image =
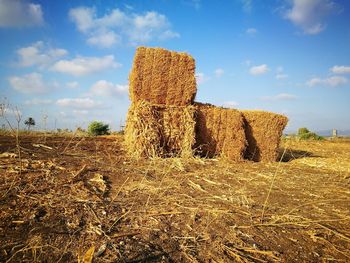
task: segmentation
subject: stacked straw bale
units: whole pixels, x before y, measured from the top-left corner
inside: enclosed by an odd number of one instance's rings
[[[174,52],[159,48],[153,48],[139,47],[136,52],[132,69],[129,78],[129,95],[132,102],[128,113],[125,131],[125,137],[126,149],[131,156],[138,158],[147,157],[145,158],[175,156],[188,157],[193,155],[193,147],[200,155],[210,157],[221,156],[234,161],[239,161],[245,158],[254,161],[275,161],[278,154],[278,148],[282,132],[288,121],[286,117],[277,114],[259,111],[241,111],[216,107],[209,104],[193,103],[196,94],[195,63],[193,58],[187,54]]]
[[[195,105],[197,110],[196,115],[196,140],[195,147],[198,153],[203,156],[212,157],[219,155],[233,161],[238,161],[243,160],[244,155],[244,151],[246,147],[246,142],[244,126],[244,120],[241,112],[233,109],[228,109],[212,106],[214,105],[197,103]]]
[[[192,156],[192,148],[195,138],[195,123],[194,118],[195,110],[194,106],[168,106],[151,104],[145,101],[132,104],[129,109],[125,131],[125,139],[126,147],[130,156],[137,158],[172,157],[176,156],[187,157]]]
[[[129,80],[130,98],[132,102],[137,102],[144,100],[152,104],[156,104],[180,106],[187,106],[193,103],[196,94],[195,63],[194,59],[186,53],[182,53],[174,52],[159,48],[153,48],[139,47],[136,52],[131,73],[130,72]]]
[[[277,114],[268,112],[260,111],[242,111],[244,118],[245,124],[245,128],[246,136],[248,144],[245,154],[245,158],[249,160],[255,161],[272,162],[277,160],[278,156],[278,152],[280,140],[283,130],[287,124],[288,118],[282,115]]]

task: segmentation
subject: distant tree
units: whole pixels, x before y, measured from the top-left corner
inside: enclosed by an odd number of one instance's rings
[[[35,120],[31,117],[30,116],[27,120],[26,119],[24,123],[26,123],[24,124],[28,126],[28,130],[30,130],[30,127],[35,125]]]
[[[96,121],[94,121],[90,123],[88,127],[88,133],[91,135],[97,136],[98,135],[102,135],[109,134],[109,125],[102,122]]]
[[[305,127],[303,128],[299,128],[298,131],[298,138],[302,140],[321,140],[325,139],[323,137],[318,135],[315,133],[310,131],[306,128]]]
[[[301,136],[305,134],[311,133],[310,132],[307,128],[303,127],[304,128],[299,128],[298,131],[298,135]]]

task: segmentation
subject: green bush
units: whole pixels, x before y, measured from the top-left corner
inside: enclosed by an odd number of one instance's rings
[[[313,132],[311,132],[306,128],[299,128],[298,131],[298,138],[301,140],[322,140],[325,139],[321,136],[320,136]]]
[[[95,136],[100,135],[104,135],[109,134],[109,125],[102,122],[96,121],[94,121],[90,123],[88,127],[88,133],[91,135]]]
[[[304,128],[299,128],[298,131],[298,135],[301,136],[305,134],[311,133],[310,132],[307,128],[303,127]]]

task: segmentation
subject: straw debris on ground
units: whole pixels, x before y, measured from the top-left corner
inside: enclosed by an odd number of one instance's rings
[[[229,162],[195,158],[183,159],[176,158],[140,160],[136,162],[128,157],[122,145],[123,136],[81,137],[50,135],[44,139],[42,135],[20,136],[21,161],[17,155],[16,138],[8,136],[0,136],[0,250],[0,262],[75,262],[86,258],[99,262],[348,262],[350,258],[350,169],[350,140],[301,141],[284,140],[282,144],[284,155],[281,163]],[[265,215],[261,218],[263,206],[270,188],[272,178],[276,178],[265,208]],[[52,148],[34,147],[33,144],[42,144]],[[98,192],[95,188],[104,189]]]

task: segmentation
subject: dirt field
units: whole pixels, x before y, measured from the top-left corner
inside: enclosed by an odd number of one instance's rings
[[[21,158],[19,158],[14,137],[0,136],[0,262],[90,262],[93,253],[93,262],[320,262],[350,262],[350,141],[344,140],[330,141],[300,142],[288,140],[283,142],[284,154],[282,162],[269,164],[248,162],[234,163],[212,159],[159,159],[137,162],[126,158],[122,145],[122,136],[72,138],[52,136],[46,138],[42,136],[20,136]]]

